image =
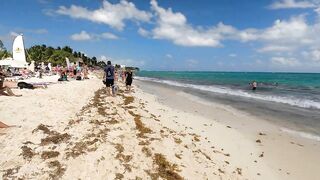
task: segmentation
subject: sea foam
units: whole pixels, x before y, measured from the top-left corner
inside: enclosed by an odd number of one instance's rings
[[[291,129],[283,128],[281,128],[281,131],[297,136],[303,137],[304,138],[313,140],[318,141],[320,141],[320,136],[319,136],[312,134],[300,131],[296,131]]]

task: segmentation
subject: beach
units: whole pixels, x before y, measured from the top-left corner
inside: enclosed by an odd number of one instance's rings
[[[126,92],[123,83],[118,83],[120,90],[116,97],[107,96],[105,87],[97,76],[91,75],[89,80],[58,83],[48,85],[48,89],[24,90],[13,90],[18,94],[22,94],[22,97],[0,97],[0,121],[15,127],[0,130],[0,177],[6,179],[160,179],[318,179],[320,141],[301,137],[291,133],[272,123],[263,116],[257,116],[221,103],[208,100],[166,85],[138,80],[134,80],[134,92]]]

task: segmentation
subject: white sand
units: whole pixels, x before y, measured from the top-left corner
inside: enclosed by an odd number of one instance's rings
[[[288,136],[281,134],[280,138],[274,133],[270,125],[263,123],[250,126],[250,122],[256,122],[254,117],[222,105],[213,105],[186,94],[175,93],[165,90],[174,96],[180,108],[171,108],[164,99],[147,93],[136,87],[134,93],[121,93],[116,97],[107,97],[104,89],[97,91],[102,85],[101,80],[91,77],[91,80],[66,82],[59,84],[54,84],[43,90],[16,90],[15,93],[21,93],[23,97],[0,97],[0,121],[12,125],[20,125],[22,127],[0,130],[4,135],[0,135],[0,177],[7,178],[48,179],[53,177],[64,179],[113,179],[117,178],[132,179],[151,179],[159,176],[163,179],[177,179],[181,177],[188,179],[300,179],[304,177],[308,179],[316,179],[316,171],[313,167],[308,171],[303,167],[300,173],[296,165],[290,165],[291,159],[286,163],[284,158],[277,158],[282,150],[278,145],[283,143],[289,158],[306,153],[315,158],[317,146],[313,149],[307,144],[301,147],[294,137],[295,145],[288,142]],[[199,111],[207,108],[211,109],[207,117]],[[267,136],[258,136],[259,131],[267,132]],[[228,119],[228,122],[239,122],[226,125],[223,119]],[[248,134],[242,130],[249,128],[253,129]],[[44,124],[41,130],[35,130],[40,124]],[[254,142],[259,138],[263,143]],[[259,158],[263,151],[264,156]],[[120,84],[121,89],[125,88]],[[244,128],[240,128],[243,123]],[[303,174],[307,172],[312,174]]]

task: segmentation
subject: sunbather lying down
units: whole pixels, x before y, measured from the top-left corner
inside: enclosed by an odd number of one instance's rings
[[[0,121],[0,128],[6,128],[11,127],[5,124]]]
[[[47,88],[47,85],[39,84],[31,84],[24,82],[5,81],[3,80],[5,79],[0,77],[0,95],[11,96],[22,96],[20,95],[15,95],[12,91],[11,89],[13,88],[17,88],[24,89],[22,88],[28,89]]]
[[[4,77],[2,76],[0,76],[0,95],[11,96],[23,96],[21,95],[16,95],[13,93],[11,89],[6,83],[15,83],[13,82],[4,82]]]

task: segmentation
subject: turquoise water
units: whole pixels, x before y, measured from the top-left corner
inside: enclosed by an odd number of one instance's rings
[[[320,74],[316,73],[268,73],[246,72],[176,72],[154,71],[141,71],[137,73],[137,79],[158,82],[174,86],[191,88],[214,93],[253,99],[261,101],[268,101],[286,104],[293,106],[304,108],[320,109]],[[258,87],[256,91],[252,91],[249,84],[254,80],[258,83]]]

